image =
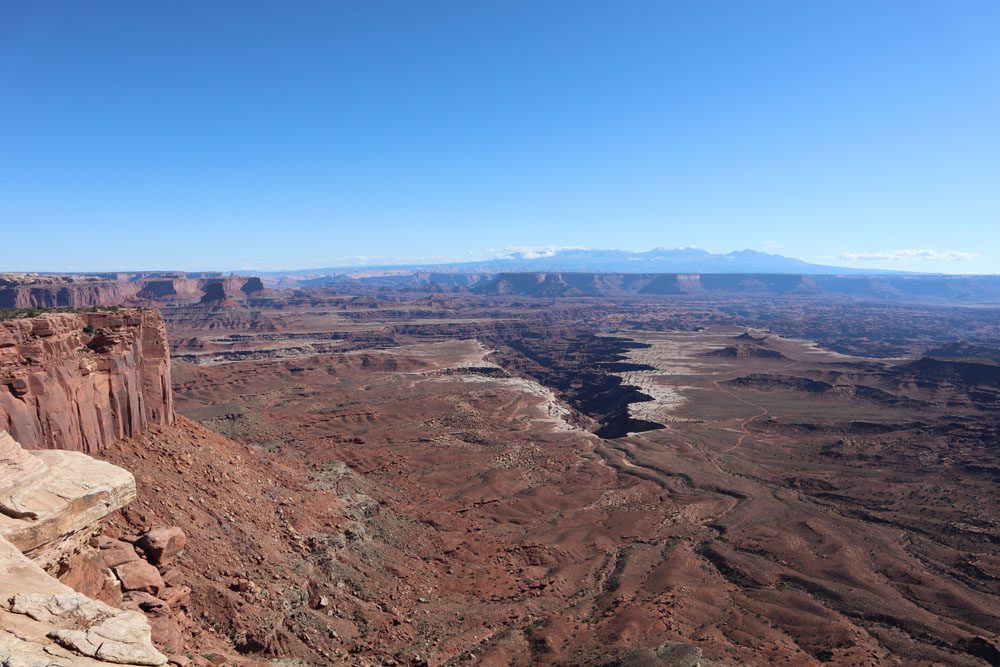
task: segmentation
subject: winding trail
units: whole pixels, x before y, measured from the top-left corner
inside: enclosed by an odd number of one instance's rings
[[[768,409],[764,407],[746,399],[727,389],[723,388],[718,380],[713,380],[713,383],[718,390],[743,403],[760,411],[758,413],[744,420],[740,425],[739,429],[741,433],[736,443],[722,451],[723,454],[729,453],[740,447],[743,443],[752,433],[748,427],[753,421],[770,415]],[[779,370],[783,371],[798,365],[801,361],[793,361],[793,362],[783,366]]]
[[[723,450],[723,454],[729,453],[740,447],[746,439],[752,434],[748,427],[748,425],[757,419],[762,417],[769,416],[769,410],[761,406],[739,396],[733,392],[723,388],[717,380],[712,382],[718,390],[741,402],[746,404],[759,410],[760,412],[744,420],[739,427],[741,434],[735,444]]]

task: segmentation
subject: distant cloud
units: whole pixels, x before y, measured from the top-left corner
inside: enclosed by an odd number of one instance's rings
[[[332,267],[354,267],[387,266],[418,264],[435,264],[467,261],[471,260],[468,252],[463,256],[345,256],[322,260],[318,262],[312,262],[315,266]]]
[[[778,249],[783,246],[775,241],[771,240],[767,240],[762,242],[762,246],[764,249],[771,250]]]
[[[972,253],[953,251],[903,249],[898,250],[871,252],[844,252],[838,258],[842,260],[859,261],[903,261],[910,260],[955,262],[960,261],[970,261],[979,255]]]
[[[548,246],[546,247],[508,247],[500,251],[495,251],[495,258],[500,259],[531,259],[554,256],[558,250],[582,250],[587,248],[575,246]]]
[[[587,249],[579,246],[549,246],[541,247],[519,246],[509,246],[501,249],[490,248],[479,251],[466,251],[453,255],[427,256],[416,255],[408,256],[345,256],[313,262],[316,266],[333,267],[374,267],[442,264],[497,259],[533,259],[552,256],[561,250],[579,250]]]

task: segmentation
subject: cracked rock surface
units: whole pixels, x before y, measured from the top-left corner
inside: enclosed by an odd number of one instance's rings
[[[80,534],[88,534],[99,518],[121,507],[135,496],[134,480],[128,471],[75,452],[25,452],[6,432],[0,431],[0,667],[59,667],[108,665],[164,665],[168,659],[152,645],[150,625],[142,614],[115,608],[73,590],[46,573],[41,562],[28,557],[23,551],[33,550],[44,559],[54,558]]]

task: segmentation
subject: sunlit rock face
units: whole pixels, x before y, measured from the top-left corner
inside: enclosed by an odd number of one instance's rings
[[[148,310],[124,309],[117,311],[45,314],[35,317],[0,322],[0,425],[25,447],[31,449],[68,449],[92,453],[107,447],[120,438],[140,434],[152,424],[169,425],[173,418],[169,357],[163,321],[157,313]]]

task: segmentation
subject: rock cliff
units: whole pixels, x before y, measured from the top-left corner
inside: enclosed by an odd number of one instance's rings
[[[254,277],[250,278],[231,276],[231,277],[202,281],[203,285],[201,303],[210,303],[220,301],[245,301],[257,293],[263,291],[263,286],[259,278]]]
[[[65,308],[80,308],[134,305],[158,305],[184,303],[212,303],[220,301],[244,302],[264,292],[264,285],[258,277],[234,276],[207,276],[200,274],[140,274],[64,275],[0,274],[0,308],[18,309]]]
[[[221,301],[245,301],[263,290],[263,285],[258,277],[226,276],[213,278],[166,277],[155,279],[144,279],[141,283],[142,287],[137,296],[140,299],[157,303],[194,302],[205,304]]]
[[[145,310],[124,309],[119,311],[44,314],[38,317],[0,321],[0,425],[24,446],[33,449],[68,449],[92,453],[107,447],[120,438],[140,433],[152,424],[169,425],[173,419],[169,357],[163,321],[157,313]]]
[[[134,298],[140,288],[139,285],[126,282],[119,282],[91,276],[41,276],[26,274],[0,274],[0,308],[30,309],[35,308],[81,308],[85,307],[121,305]]]

